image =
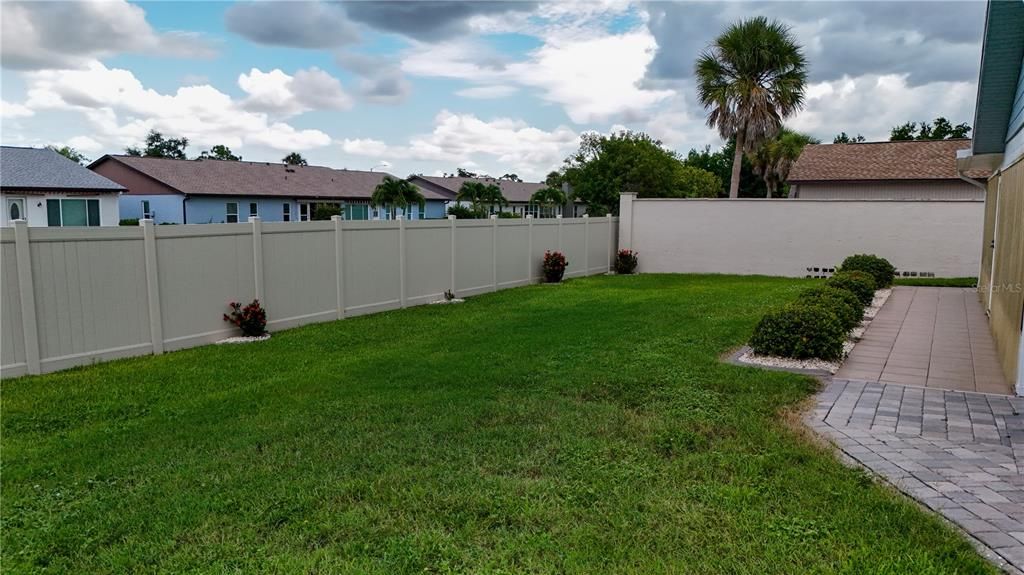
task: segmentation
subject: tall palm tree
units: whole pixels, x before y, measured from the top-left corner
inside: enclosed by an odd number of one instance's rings
[[[762,142],[775,136],[784,120],[802,108],[807,75],[804,55],[788,27],[779,22],[761,16],[730,25],[699,57],[695,66],[698,83],[698,96],[701,103],[708,111],[707,125],[717,128],[722,138],[736,138],[729,197],[737,198],[743,154],[757,148]]]
[[[371,202],[374,207],[385,207],[389,206],[400,207],[406,212],[408,206],[414,203],[419,205],[421,213],[425,205],[425,198],[418,188],[407,180],[401,180],[386,175],[381,183],[376,186],[371,197]]]
[[[481,212],[481,206],[488,205],[495,205],[502,206],[507,205],[507,201],[503,195],[499,186],[492,184],[485,184],[481,182],[477,182],[467,181],[462,184],[456,196],[456,201],[470,201],[473,211]]]
[[[789,172],[807,144],[820,142],[814,138],[782,127],[775,138],[766,141],[748,154],[754,173],[765,181],[768,198],[776,196],[780,186],[786,182]]]

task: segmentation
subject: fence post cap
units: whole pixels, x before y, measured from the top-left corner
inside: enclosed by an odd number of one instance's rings
[[[582,218],[588,218],[590,217],[589,214],[586,214],[582,215]]]
[[[610,213],[607,213],[605,217],[607,218],[611,218],[614,216]]]
[[[248,221],[252,223],[259,222],[262,220],[259,216],[248,216]]]
[[[555,216],[557,220],[558,219],[563,219],[563,215],[559,214]]]
[[[527,214],[525,217],[525,219],[529,219],[530,220],[534,219],[534,218],[533,214]]]
[[[497,214],[492,214],[491,216],[490,214],[490,219],[495,220],[499,219]]]
[[[404,217],[403,215],[396,215],[394,220],[401,221],[405,218]]]
[[[150,218],[141,218],[143,219],[139,219],[138,225],[141,227],[154,225],[154,220]]]
[[[335,222],[339,221],[343,221],[343,217],[340,215],[332,215],[331,217],[331,221],[335,221]]]
[[[457,219],[457,216],[450,214],[448,216],[447,214],[447,219],[453,221]]]

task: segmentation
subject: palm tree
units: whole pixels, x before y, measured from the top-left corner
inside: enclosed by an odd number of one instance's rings
[[[482,206],[487,205],[495,205],[502,206],[507,205],[507,200],[503,195],[500,187],[494,184],[485,184],[481,182],[467,181],[462,184],[456,196],[456,201],[462,202],[469,201],[474,212],[482,212]]]
[[[786,182],[789,172],[807,144],[814,143],[820,143],[815,138],[783,127],[775,138],[762,143],[759,147],[747,154],[754,173],[765,181],[768,198],[776,196],[780,186]]]
[[[499,210],[508,203],[499,186],[494,184],[489,184],[484,186],[484,187],[479,197],[480,204],[493,207],[498,206]]]
[[[717,128],[722,138],[736,138],[729,197],[738,198],[739,180],[743,154],[757,148],[763,142],[775,136],[785,119],[799,110],[803,104],[806,79],[806,61],[789,28],[779,22],[762,17],[757,17],[731,25],[708,49],[701,53],[696,63],[699,101],[708,111],[707,125]]]
[[[381,183],[376,186],[371,197],[371,202],[374,208],[392,206],[401,207],[403,211],[407,211],[408,206],[414,203],[419,205],[421,213],[425,205],[425,198],[418,188],[407,180],[401,180],[386,175]]]
[[[553,187],[546,187],[538,190],[531,195],[530,202],[546,208],[559,206],[560,205],[565,205],[568,201],[566,194],[560,189]]]

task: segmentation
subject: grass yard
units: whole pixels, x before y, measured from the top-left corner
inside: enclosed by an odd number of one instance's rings
[[[536,286],[480,296],[458,306],[428,306],[290,330],[260,344],[209,347],[2,382],[2,560],[4,572],[96,573],[163,572],[399,573],[885,573],[995,573],[961,537],[913,504],[840,461],[794,429],[784,412],[811,394],[816,384],[801,376],[722,364],[719,355],[745,341],[763,311],[794,296],[811,281],[756,277],[648,275],[578,279],[561,286]]]
[[[905,277],[903,278],[895,278],[894,285],[915,286],[950,287],[973,288],[977,286],[978,278],[972,277],[938,278]]]

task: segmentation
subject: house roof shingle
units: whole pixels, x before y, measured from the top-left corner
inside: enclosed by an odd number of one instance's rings
[[[494,178],[439,177],[431,176],[417,176],[413,179],[421,179],[449,190],[453,194],[457,194],[464,182],[475,182],[498,185],[503,195],[509,202],[529,202],[532,195],[538,190],[546,187],[546,183],[538,182],[519,182]]]
[[[211,160],[183,160],[117,155],[110,155],[97,160],[93,166],[103,161],[118,161],[183,193],[191,195],[231,195],[324,198],[370,198],[375,188],[387,176],[396,177],[386,173],[352,170],[342,170],[318,166],[294,166],[278,163]],[[427,200],[449,200],[447,196],[423,188],[419,188]]]
[[[816,144],[806,146],[789,174],[788,183],[833,181],[912,180],[958,180],[956,165],[957,151],[971,148],[971,139],[954,139],[949,140],[880,142],[844,144]],[[972,177],[987,177],[988,173],[967,173]]]
[[[114,193],[124,191],[124,187],[49,149],[2,146],[0,150],[0,188],[24,190],[73,190]]]

